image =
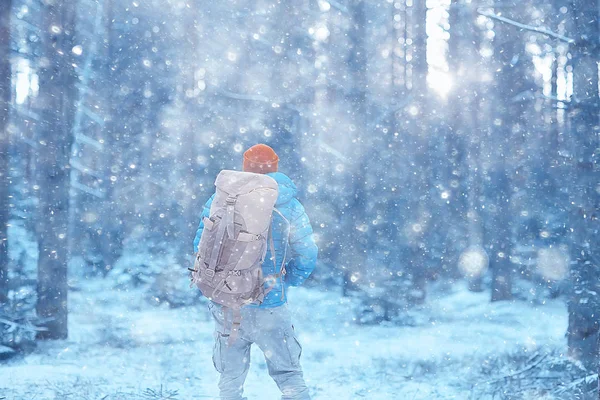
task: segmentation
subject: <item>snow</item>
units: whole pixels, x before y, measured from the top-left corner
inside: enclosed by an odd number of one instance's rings
[[[243,150],[263,141],[278,151],[281,171],[292,175],[311,220],[320,252],[314,287],[293,290],[290,305],[302,345],[305,376],[315,399],[488,399],[491,384],[546,356],[547,360],[510,397],[538,399],[569,393],[574,399],[597,392],[593,370],[583,368],[597,351],[585,351],[580,360],[566,360],[567,302],[571,303],[571,350],[579,348],[580,335],[595,329],[592,319],[600,308],[597,274],[596,232],[590,214],[598,187],[596,142],[580,132],[598,132],[597,60],[589,37],[598,37],[598,24],[580,24],[588,9],[584,0],[565,5],[536,1],[481,11],[471,0],[270,2],[266,1],[60,1],[14,0],[1,20],[10,28],[0,41],[9,70],[0,70],[0,87],[12,87],[12,100],[0,103],[0,131],[9,134],[0,159],[7,161],[8,211],[8,276],[9,312],[31,324],[37,299],[42,306],[51,299],[37,292],[38,257],[49,253],[43,246],[55,232],[68,248],[69,280],[69,340],[39,343],[33,354],[18,354],[26,338],[6,329],[8,339],[0,344],[0,399],[59,399],[216,398],[218,376],[211,363],[213,323],[203,304],[191,296],[171,296],[187,289],[185,261],[204,201],[213,193],[215,176],[222,168],[240,170]],[[249,399],[280,397],[257,348],[246,387]],[[490,304],[491,282],[510,283],[515,300]],[[472,293],[458,275],[487,291]],[[409,319],[396,315],[397,308],[408,304]],[[385,316],[395,321],[362,326]],[[341,298],[342,289],[362,299]],[[46,230],[41,221],[57,222]],[[431,278],[427,292],[420,285]]]
[[[387,326],[360,326],[353,321],[352,300],[315,289],[298,288],[290,292],[290,308],[303,350],[302,362],[306,379],[314,399],[469,399],[474,384],[483,384],[492,377],[484,375],[482,367],[491,360],[515,353],[546,354],[566,350],[567,310],[562,300],[547,301],[542,305],[527,305],[523,302],[489,303],[489,293],[471,293],[463,283],[456,283],[450,292],[433,291],[427,304],[418,310],[418,324],[409,327]],[[76,289],[70,293],[70,338],[64,341],[41,342],[34,353],[23,358],[13,359],[3,366],[0,376],[0,395],[13,399],[52,399],[57,398],[112,399],[160,398],[149,391],[162,392],[163,398],[216,399],[218,376],[211,361],[213,324],[203,304],[173,309],[148,304],[143,290],[118,291],[109,279],[94,279],[74,283]],[[279,391],[269,377],[260,351],[255,348],[252,354],[252,364],[245,388],[249,399],[279,399]]]

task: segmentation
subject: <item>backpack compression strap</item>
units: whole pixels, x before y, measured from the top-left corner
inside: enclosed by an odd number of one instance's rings
[[[208,264],[208,269],[205,270],[206,275],[212,280],[214,277],[220,252],[222,242],[223,243],[225,236],[225,231],[233,240],[234,234],[234,224],[235,204],[237,200],[237,197],[228,196],[226,200],[226,212],[219,226],[215,240],[215,244],[213,247]]]
[[[289,222],[277,208],[272,209],[285,221],[288,227],[287,232],[287,236],[284,242],[284,252],[283,256],[282,263],[279,269],[279,273],[272,274],[268,276],[264,279],[264,283],[268,282],[273,281],[270,285],[264,292],[264,298],[272,290],[275,284],[274,281],[281,278],[281,285],[282,289],[281,300],[285,299],[285,288],[284,277],[286,273],[285,266],[287,254],[291,225]],[[271,226],[269,228],[268,240],[271,253],[271,257],[274,265],[274,270],[277,271],[276,255],[274,243]]]
[[[285,238],[284,245],[285,243],[284,249],[284,253],[280,270],[281,275],[285,275],[286,271],[285,270],[285,266],[288,248],[291,228],[291,224],[290,223],[277,208],[274,208],[274,212],[275,212],[284,220],[287,225],[286,240]]]

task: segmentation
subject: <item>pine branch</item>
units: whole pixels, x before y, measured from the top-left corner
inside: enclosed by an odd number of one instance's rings
[[[104,199],[105,195],[105,192],[87,186],[78,182],[73,182],[72,181],[71,186],[73,189],[77,189],[93,196],[100,199]]]
[[[4,318],[0,317],[0,324],[3,324],[9,327],[10,330],[20,329],[25,331],[34,332],[46,331],[48,329],[44,327],[24,324],[23,324]]]
[[[487,12],[479,10],[478,9],[477,13],[483,16],[503,22],[514,26],[520,29],[525,30],[536,32],[547,36],[555,38],[570,44],[574,44],[575,40],[566,36],[553,32],[545,28],[539,27],[523,24],[518,22],[495,14],[491,12]]]
[[[556,392],[558,394],[562,394],[568,392],[572,392],[578,387],[585,384],[590,384],[598,379],[598,373],[587,375],[557,389]]]
[[[534,356],[530,358],[530,364],[522,369],[517,371],[510,374],[505,375],[499,378],[487,381],[482,384],[492,384],[496,383],[501,382],[514,377],[520,375],[533,369],[548,357],[544,355],[538,358],[539,354],[535,354]],[[534,359],[539,358],[536,360]]]

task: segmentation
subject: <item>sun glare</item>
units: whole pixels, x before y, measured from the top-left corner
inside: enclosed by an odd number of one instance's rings
[[[441,71],[430,70],[427,79],[428,85],[433,91],[439,95],[444,98],[448,95],[452,88],[453,84],[453,80],[449,73]]]

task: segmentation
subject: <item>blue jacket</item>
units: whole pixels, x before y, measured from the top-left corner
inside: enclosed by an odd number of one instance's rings
[[[288,286],[299,286],[310,276],[316,265],[318,250],[313,237],[313,230],[311,224],[302,204],[296,198],[297,188],[290,178],[282,173],[276,172],[267,174],[278,182],[279,190],[279,196],[276,203],[277,210],[289,221],[290,227],[289,239],[287,244],[286,271],[283,288],[279,280],[259,307],[268,308],[280,306],[287,301],[285,294]],[[276,211],[273,215],[272,228],[277,270],[271,259],[271,252],[269,247],[262,267],[264,276],[278,273],[283,260],[286,243],[288,225]],[[194,241],[194,252],[196,254],[204,226],[204,217],[208,217],[214,196],[214,193],[206,203],[200,218],[200,223]]]

